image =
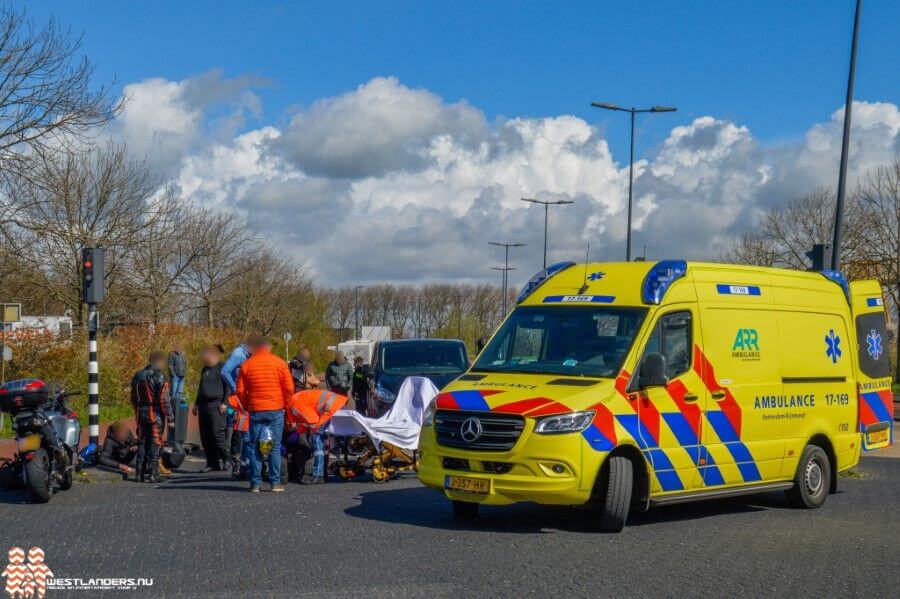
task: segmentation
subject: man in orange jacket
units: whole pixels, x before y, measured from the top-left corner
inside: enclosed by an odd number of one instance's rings
[[[303,474],[300,483],[305,484],[320,484],[325,482],[325,437],[323,430],[334,414],[346,405],[348,397],[326,390],[307,390],[294,393],[285,411],[288,430],[292,431],[290,439],[299,451],[294,452],[295,458],[304,463],[312,458],[311,472]]]
[[[251,335],[246,343],[252,354],[241,366],[237,381],[236,393],[244,409],[250,416],[249,428],[250,492],[259,492],[262,480],[262,462],[263,456],[259,448],[259,439],[264,430],[268,428],[272,433],[273,445],[267,456],[269,477],[272,492],[280,492],[284,490],[280,480],[281,454],[280,446],[284,423],[284,411],[290,400],[294,389],[294,383],[287,363],[272,353],[268,341],[260,335]]]

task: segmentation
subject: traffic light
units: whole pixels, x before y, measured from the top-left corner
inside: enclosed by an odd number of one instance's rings
[[[105,250],[102,248],[82,248],[82,278],[83,300],[85,303],[94,304],[102,302],[105,298]]]
[[[811,260],[811,267],[807,270],[814,271],[819,271],[830,268],[832,253],[832,244],[814,244],[812,251],[806,252],[806,256]]]

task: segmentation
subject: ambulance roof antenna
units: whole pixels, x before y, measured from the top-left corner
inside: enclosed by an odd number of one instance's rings
[[[588,266],[590,246],[588,242],[587,246],[584,267],[584,273],[583,284],[579,290],[578,295],[582,294],[586,291],[588,287],[587,280],[587,272]]]

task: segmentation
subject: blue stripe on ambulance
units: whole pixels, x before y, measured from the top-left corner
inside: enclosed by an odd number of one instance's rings
[[[697,436],[684,415],[679,412],[662,413],[663,418],[679,442],[684,448],[699,471],[703,479],[704,485],[709,486],[724,484],[724,479],[712,456],[706,447],[700,444]]]
[[[611,451],[614,447],[613,442],[605,437],[601,431],[592,423],[588,428],[583,431],[582,435],[589,445],[596,451]]]
[[[892,420],[891,416],[887,408],[882,401],[877,392],[870,392],[868,393],[860,393],[861,396],[877,418],[879,422],[891,422]]]
[[[684,490],[684,486],[671,461],[662,449],[660,449],[647,428],[640,421],[636,414],[628,414],[615,416],[620,423],[637,443],[650,463],[661,486],[664,491]]]
[[[731,454],[745,482],[752,482],[761,480],[761,476],[750,451],[740,439],[730,422],[722,411],[706,411],[706,416],[719,438]]]
[[[475,390],[451,391],[450,393],[458,405],[460,410],[481,411],[490,411],[490,407],[480,392]]]

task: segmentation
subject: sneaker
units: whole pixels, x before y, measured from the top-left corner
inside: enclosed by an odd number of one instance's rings
[[[301,484],[308,485],[324,484],[324,478],[320,477],[315,477],[308,475],[304,475],[301,480]]]
[[[207,467],[202,468],[199,472],[203,474],[213,472],[215,469],[209,466],[205,466]]]
[[[258,493],[260,492],[260,488],[258,487],[252,487],[249,489],[250,493]]]
[[[284,486],[280,484],[273,484],[270,489],[270,492],[284,492],[285,490]]]

